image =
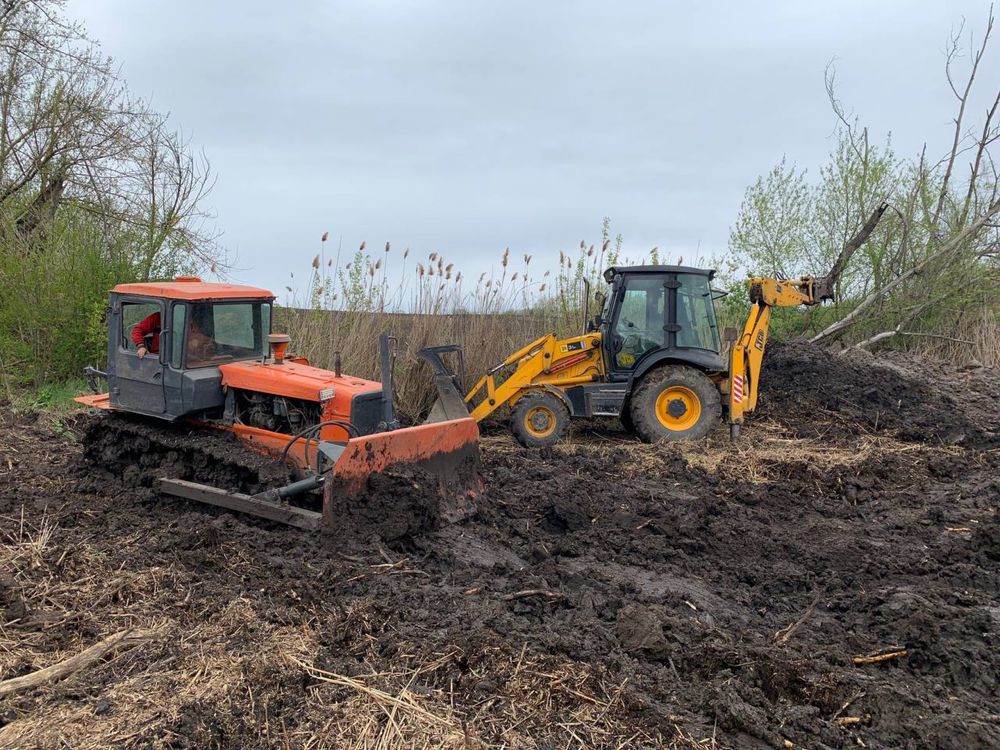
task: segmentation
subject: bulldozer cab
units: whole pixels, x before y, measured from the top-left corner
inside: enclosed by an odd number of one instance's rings
[[[654,366],[667,361],[691,364],[704,371],[720,371],[725,369],[711,286],[714,271],[677,266],[610,267],[605,273],[605,280],[612,286],[597,324],[605,344],[605,369],[612,380],[632,380]]]
[[[182,280],[118,285],[111,293],[108,310],[109,337],[108,352],[108,374],[110,404],[117,409],[173,420],[191,412],[220,406],[222,399],[218,366],[230,362],[261,359],[267,354],[267,337],[271,329],[271,306],[274,296],[266,290]]]

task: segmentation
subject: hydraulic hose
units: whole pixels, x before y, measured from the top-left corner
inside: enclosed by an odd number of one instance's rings
[[[308,447],[308,440],[312,435],[312,433],[317,432],[325,426],[336,426],[340,427],[346,431],[350,437],[358,437],[360,433],[354,425],[347,421],[335,420],[326,420],[310,426],[292,436],[292,437],[285,446],[280,457],[280,462],[287,461],[288,453],[294,443],[301,439],[306,438],[306,465],[309,466]],[[317,468],[319,464],[319,457],[317,457]],[[320,473],[318,467],[316,473]]]

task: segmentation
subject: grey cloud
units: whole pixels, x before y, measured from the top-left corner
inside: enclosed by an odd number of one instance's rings
[[[694,3],[518,2],[235,2],[74,0],[67,11],[85,20],[91,32],[120,63],[132,89],[151,98],[206,150],[219,177],[213,198],[226,244],[239,253],[242,281],[280,286],[290,270],[305,272],[324,229],[352,248],[362,239],[458,258],[469,276],[491,266],[504,246],[546,259],[598,235],[602,215],[609,214],[635,254],[656,245],[690,259],[698,246],[705,253],[723,251],[745,186],[784,155],[816,170],[830,148],[834,122],[823,89],[823,67],[836,56],[841,95],[881,137],[891,128],[900,152],[915,151],[924,139],[946,143],[951,105],[943,77],[941,51],[949,26],[965,14],[980,29],[988,6],[983,2]]]

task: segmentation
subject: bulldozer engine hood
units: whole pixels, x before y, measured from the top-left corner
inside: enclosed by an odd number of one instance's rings
[[[329,411],[341,414],[350,414],[352,399],[360,394],[381,394],[381,383],[347,375],[337,376],[330,371],[286,360],[279,364],[269,362],[247,361],[219,365],[223,387],[323,403],[325,413]]]

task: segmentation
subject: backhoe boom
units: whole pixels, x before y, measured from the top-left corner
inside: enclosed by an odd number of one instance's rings
[[[769,332],[772,308],[783,307],[813,306],[825,299],[833,299],[832,287],[825,278],[803,277],[797,280],[766,278],[752,278],[749,283],[752,307],[740,339],[733,345],[730,356],[729,381],[729,416],[732,437],[737,438],[745,413],[754,411],[757,405],[761,366]]]

